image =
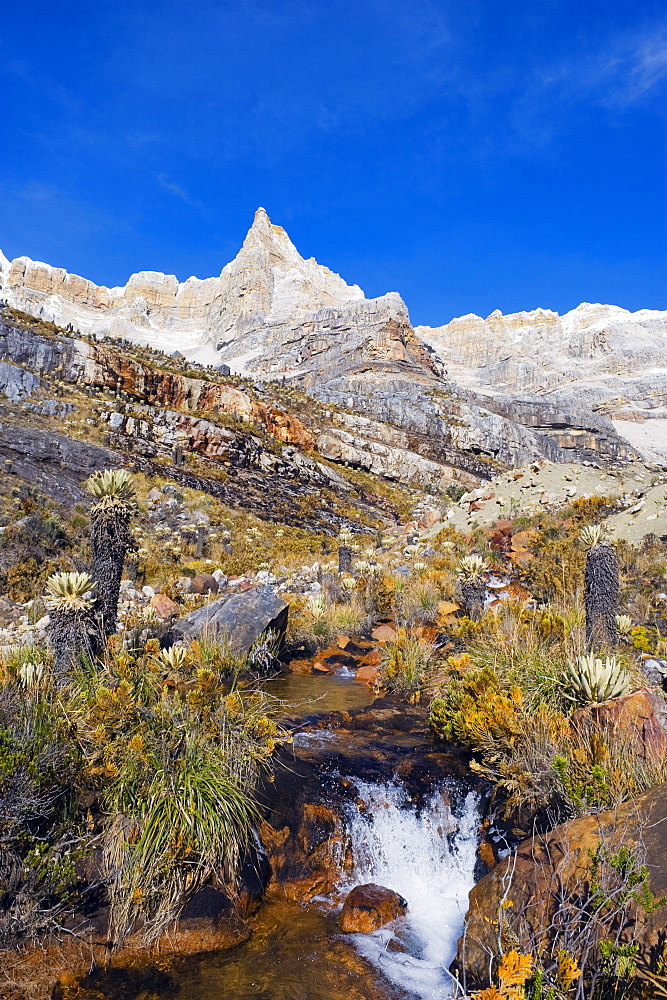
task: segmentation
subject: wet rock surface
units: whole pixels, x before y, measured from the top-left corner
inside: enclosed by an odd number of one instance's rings
[[[407,910],[407,901],[393,890],[371,883],[354,887],[345,898],[339,918],[339,926],[344,933],[370,933],[404,915]]]
[[[350,941],[340,934],[334,917],[323,913],[314,907],[305,908],[287,900],[270,899],[249,922],[251,937],[242,947],[202,955],[171,957],[162,956],[154,961],[128,962],[119,967],[97,969],[82,979],[71,977],[56,988],[53,1000],[137,1000],[156,997],[167,1000],[172,997],[190,1000],[273,1000],[278,997],[299,1000],[389,1000],[408,1000],[408,994],[397,987],[390,987],[384,977],[360,956]]]
[[[434,742],[428,729],[426,710],[389,698],[376,701],[370,708],[286,720],[294,734],[294,744],[283,748],[273,782],[265,784],[263,794],[267,812],[259,834],[272,871],[269,891],[300,902],[333,891],[347,862],[343,813],[358,797],[355,781],[401,783],[413,803],[427,803],[436,789],[449,782],[459,798],[479,784],[467,767],[468,755]]]
[[[541,940],[561,900],[576,896],[585,890],[590,873],[591,859],[601,844],[612,854],[621,847],[636,851],[638,857],[647,867],[651,891],[658,899],[667,893],[667,871],[664,860],[667,849],[667,828],[664,818],[667,813],[667,784],[662,784],[612,810],[572,820],[557,827],[548,833],[524,841],[517,850],[501,861],[472,888],[464,935],[459,942],[456,966],[469,988],[488,984],[489,957],[498,954],[498,921],[500,913],[510,927],[521,928],[521,941],[527,944],[532,935]],[[665,907],[661,906],[649,915],[636,905],[628,929],[639,946],[639,957],[648,957],[657,944],[665,925]]]

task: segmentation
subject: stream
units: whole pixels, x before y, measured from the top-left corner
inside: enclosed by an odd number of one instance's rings
[[[247,942],[229,950],[165,959],[153,967],[114,969],[89,975],[70,996],[80,1000],[292,1000],[442,1000],[452,995],[448,968],[454,957],[474,878],[480,820],[477,795],[457,772],[447,773],[447,756],[428,743],[428,737],[390,728],[390,709],[375,710],[378,722],[371,730],[341,728],[338,718],[360,711],[374,712],[371,689],[346,675],[288,675],[268,681],[266,690],[290,704],[290,723],[294,728],[294,756],[321,774],[319,800],[327,808],[334,805],[331,781],[353,791],[336,805],[343,832],[332,867],[338,872],[335,890],[318,894],[304,904],[273,894],[249,920],[252,932]],[[356,885],[370,882],[393,889],[408,901],[407,915],[371,934],[341,934],[336,921],[345,894]],[[426,763],[421,794],[422,760]]]

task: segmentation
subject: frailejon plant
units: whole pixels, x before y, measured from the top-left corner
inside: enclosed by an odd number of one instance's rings
[[[589,647],[598,648],[611,648],[616,645],[618,628],[617,619],[619,612],[619,573],[617,553],[612,544],[606,538],[603,526],[599,524],[583,528],[580,537],[587,549],[585,574],[586,642]]]
[[[578,705],[596,704],[629,693],[632,686],[630,675],[616,656],[608,656],[603,660],[591,653],[577,657],[576,661],[568,661],[564,676],[562,680],[564,697]]]
[[[44,603],[49,612],[50,620],[47,630],[47,635],[55,650],[55,668],[57,675],[68,674],[81,655],[93,656],[98,643],[94,613],[94,582],[88,573],[65,572],[52,575],[47,581]]]
[[[157,657],[159,664],[168,670],[176,672],[183,668],[186,662],[187,650],[186,646],[172,645],[173,646],[161,650]]]
[[[629,639],[632,628],[632,619],[627,615],[617,615],[616,619],[617,633]]]
[[[460,581],[459,585],[462,601],[467,617],[472,620],[479,620],[483,612],[486,593],[486,586],[483,574],[488,570],[489,565],[488,560],[477,554],[472,554],[462,558],[455,571]]]
[[[136,492],[133,480],[129,473],[123,470],[103,470],[90,477],[86,484],[88,490],[96,502],[90,508],[91,528],[92,572],[98,584],[97,607],[102,619],[103,633],[108,636],[116,632],[118,602],[123,565],[126,554],[135,545],[129,528],[131,516],[136,509]]]

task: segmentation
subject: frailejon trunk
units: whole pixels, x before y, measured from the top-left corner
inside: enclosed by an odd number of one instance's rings
[[[479,620],[484,610],[484,603],[486,595],[486,585],[483,577],[475,577],[463,580],[460,584],[460,590],[466,614],[471,620]]]
[[[50,611],[50,623],[47,630],[47,636],[54,649],[55,655],[55,670],[58,677],[62,678],[69,674],[81,656],[93,657],[97,643],[92,613],[80,610],[64,609]]]
[[[341,545],[338,550],[338,566],[340,574],[351,572],[352,564],[352,550],[347,546]]]
[[[92,575],[97,583],[97,607],[102,619],[104,636],[115,634],[117,627],[117,613],[121,579],[125,556],[132,543],[129,527],[129,514],[116,513],[106,516],[102,513],[93,517],[91,524]]]
[[[617,616],[619,612],[619,575],[617,555],[613,546],[605,542],[600,542],[589,550],[586,563],[585,578],[586,644],[595,649],[614,647],[617,640]]]

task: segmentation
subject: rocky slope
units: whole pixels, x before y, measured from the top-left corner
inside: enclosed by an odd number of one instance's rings
[[[462,475],[486,480],[503,467],[523,465],[536,459],[614,461],[637,457],[631,442],[638,420],[648,415],[661,424],[667,398],[666,314],[630,314],[608,307],[583,307],[562,318],[544,311],[510,317],[465,317],[439,329],[412,328],[405,304],[396,292],[370,300],[327,268],[301,257],[283,229],[272,224],[260,208],[238,255],[217,278],[178,280],[152,271],[133,275],[124,288],[104,288],[55,268],[20,257],[11,263],[0,255],[0,294],[9,305],[97,338],[119,337],[169,353],[177,350],[192,361],[227,365],[234,371],[298,385],[329,409],[328,425],[315,434],[322,455],[407,482],[441,489]],[[76,348],[85,369],[83,355],[96,353],[94,345]],[[578,389],[585,375],[586,396]],[[616,428],[605,410],[620,422]]]

